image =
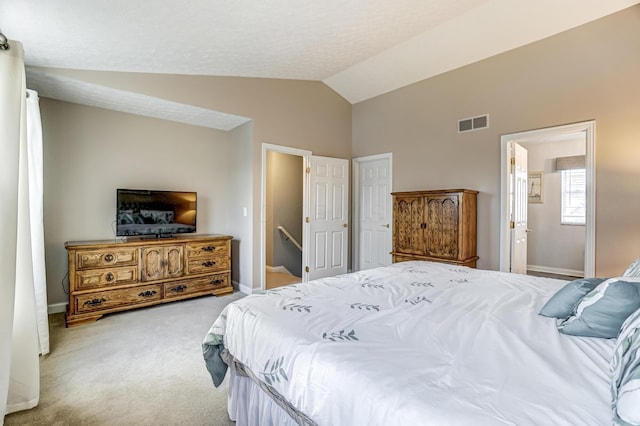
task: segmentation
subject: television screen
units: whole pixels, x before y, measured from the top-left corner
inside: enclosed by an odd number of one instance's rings
[[[157,237],[168,236],[175,234],[196,232],[197,192],[161,191],[151,190],[117,189],[116,236],[138,236],[153,235]]]

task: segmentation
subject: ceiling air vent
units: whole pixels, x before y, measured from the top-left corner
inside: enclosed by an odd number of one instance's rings
[[[464,119],[458,121],[458,129],[459,133],[477,130],[489,127],[489,115],[487,114],[470,118]]]

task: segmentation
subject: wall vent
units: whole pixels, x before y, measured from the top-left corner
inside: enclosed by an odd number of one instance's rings
[[[459,133],[477,130],[489,127],[489,114],[458,120],[458,131]]]

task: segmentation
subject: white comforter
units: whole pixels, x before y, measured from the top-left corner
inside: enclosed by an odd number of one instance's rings
[[[246,297],[229,305],[212,327],[204,345],[222,336],[226,347],[233,356],[319,425],[611,425],[609,360],[612,353],[613,341],[563,335],[557,332],[554,320],[536,315],[544,303],[565,281],[464,268],[446,264],[425,262],[403,262],[386,267],[289,286]]]

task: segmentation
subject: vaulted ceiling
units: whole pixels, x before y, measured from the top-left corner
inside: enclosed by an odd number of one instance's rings
[[[628,0],[393,0],[237,0],[191,0],[178,2],[174,0],[3,0],[0,4],[0,30],[10,39],[21,41],[24,47],[29,87],[39,90],[40,96],[135,113],[175,119],[183,110],[186,122],[224,129],[232,128],[245,120],[227,114],[93,85],[47,72],[53,68],[130,72],[295,79],[322,81],[352,104],[547,37],[602,17],[640,2]]]

